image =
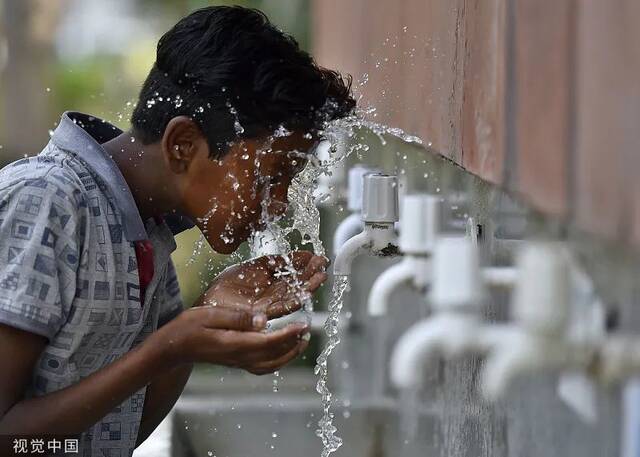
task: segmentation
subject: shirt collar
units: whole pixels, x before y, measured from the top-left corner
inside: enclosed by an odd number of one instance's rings
[[[93,116],[77,112],[68,111],[63,114],[60,122],[52,136],[52,142],[61,149],[74,152],[101,177],[115,199],[117,205],[122,214],[124,234],[129,241],[148,239],[148,235],[129,186],[117,165],[100,144],[110,140],[123,133],[120,129],[106,121]],[[174,235],[196,225],[187,217],[177,212],[163,215],[164,221]]]

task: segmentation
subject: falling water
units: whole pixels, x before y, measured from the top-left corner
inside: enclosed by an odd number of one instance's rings
[[[335,276],[331,302],[329,305],[329,315],[324,325],[324,329],[328,337],[327,344],[317,359],[317,363],[314,372],[319,378],[316,387],[317,392],[321,395],[323,414],[318,424],[320,428],[315,432],[322,440],[324,447],[322,453],[322,457],[327,457],[338,449],[342,444],[342,439],[335,435],[337,429],[333,424],[333,420],[334,414],[330,410],[332,402],[332,394],[328,386],[328,358],[340,341],[339,332],[339,324],[340,314],[343,304],[343,295],[349,288],[349,276]]]
[[[320,214],[314,200],[314,190],[317,185],[317,179],[322,173],[326,171],[326,168],[310,161],[304,169],[293,180],[288,193],[288,197],[293,216],[293,222],[290,230],[297,230],[304,241],[311,242],[315,255],[325,255],[325,250],[320,239]]]
[[[423,145],[423,141],[418,137],[407,134],[400,129],[387,126],[375,122],[369,119],[375,116],[375,108],[365,110],[359,109],[347,117],[333,121],[327,125],[322,136],[332,144],[329,160],[321,161],[310,158],[303,171],[294,178],[289,189],[288,197],[292,218],[291,226],[282,227],[274,221],[268,221],[267,227],[275,237],[279,253],[286,261],[281,275],[290,278],[293,287],[303,305],[301,313],[309,320],[313,305],[310,295],[305,291],[290,257],[291,247],[286,236],[297,229],[303,241],[312,244],[315,255],[326,255],[320,236],[320,216],[314,196],[318,178],[322,173],[329,174],[334,167],[353,153],[367,152],[370,146],[363,141],[359,141],[358,135],[361,130],[368,130],[375,134],[382,145],[386,144],[385,136],[391,136],[408,143]],[[323,413],[316,432],[323,442],[322,457],[327,457],[342,445],[342,439],[336,435],[337,430],[333,423],[334,414],[331,412],[332,394],[328,386],[328,358],[340,341],[339,332],[340,313],[343,306],[343,297],[349,288],[349,276],[336,276],[334,280],[332,295],[324,328],[328,339],[324,348],[316,361],[315,373],[318,377],[316,389],[321,396]],[[291,132],[279,128],[268,140],[265,152],[270,151],[270,145],[275,138],[286,136]],[[204,244],[205,238],[202,234],[190,263]],[[269,203],[269,195],[265,195],[263,203],[263,218],[267,217],[265,211]],[[206,227],[206,222],[215,212],[215,203],[211,210],[201,221]],[[241,132],[242,128],[236,117],[235,126],[237,132]],[[349,146],[342,149],[335,147],[340,144]],[[256,176],[256,183],[260,182],[261,176]],[[254,237],[250,244],[258,241]],[[252,252],[257,247],[253,243]],[[425,145],[430,148],[431,143]]]

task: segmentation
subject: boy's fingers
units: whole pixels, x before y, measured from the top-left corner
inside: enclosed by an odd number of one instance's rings
[[[274,372],[290,362],[304,352],[308,346],[309,342],[306,340],[300,340],[296,346],[283,355],[273,360],[256,364],[252,366],[251,371],[256,374],[265,374]]]
[[[283,345],[290,344],[294,344],[304,333],[308,332],[308,326],[304,324],[291,324],[281,329],[273,332],[266,333],[256,332],[237,332],[231,331],[225,336],[226,344],[233,346],[235,350],[249,354],[262,353],[275,350]]]
[[[329,263],[329,259],[323,256],[313,256],[309,261],[305,267],[304,270],[300,276],[301,281],[305,281],[312,277],[316,273],[325,271]]]
[[[264,296],[256,301],[253,306],[255,310],[268,313],[269,308],[275,303],[287,300],[289,293],[289,286],[285,283],[279,283],[276,285],[271,287],[266,291]]]
[[[313,275],[305,284],[305,290],[311,293],[315,292],[323,283],[327,280],[328,276],[325,272],[318,272]]]
[[[290,299],[277,302],[272,304],[267,307],[266,312],[268,318],[271,319],[278,318],[296,311],[300,309],[302,306],[301,302],[295,298],[290,298]]]
[[[312,252],[303,250],[294,251],[289,254],[293,265],[295,269],[299,272],[303,270],[315,256]]]
[[[302,341],[300,336],[294,336],[287,339],[281,343],[264,348],[262,351],[249,352],[246,358],[246,362],[252,365],[262,363],[267,361],[279,359],[297,347],[300,343]]]
[[[195,309],[191,312],[199,312],[204,326],[215,329],[237,330],[241,331],[260,330],[264,328],[266,324],[267,318],[264,313],[253,313],[246,310],[221,307],[208,306]]]
[[[287,265],[287,261],[284,256],[280,255],[269,255],[261,258],[260,261],[264,263],[269,271],[272,273],[282,271],[284,271]],[[299,261],[299,257],[303,258],[308,257],[310,258],[313,254],[307,251],[294,251],[288,255],[290,260],[295,268],[298,269],[297,264],[300,260]],[[308,260],[303,263],[305,266]],[[298,253],[304,253],[302,256]]]
[[[299,295],[285,289],[282,293],[277,294],[261,299],[258,309],[265,311],[269,319],[280,317],[298,310],[302,307],[302,302]],[[328,275],[324,272],[317,272],[310,277],[303,285],[302,290],[311,293],[315,292],[327,279]]]

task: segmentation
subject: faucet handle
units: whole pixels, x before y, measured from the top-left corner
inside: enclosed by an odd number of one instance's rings
[[[442,237],[436,242],[434,256],[433,285],[430,295],[431,303],[434,309],[441,311],[474,308],[480,304],[484,296],[484,290],[479,263],[477,247],[467,237]]]
[[[400,249],[403,253],[408,254],[425,255],[433,253],[435,240],[439,230],[440,216],[440,199],[434,195],[424,194],[406,195],[402,200],[402,208],[400,229],[399,244]]]
[[[379,172],[378,169],[369,167],[362,165],[356,165],[349,170],[348,179],[348,193],[347,206],[350,212],[359,212],[362,210],[363,202],[363,180],[365,175],[370,173]]]
[[[569,258],[561,244],[552,242],[534,242],[525,246],[518,257],[519,279],[514,292],[513,305],[514,318],[526,328],[532,331],[547,334],[560,335],[565,331],[569,317]]]
[[[399,221],[398,194],[398,181],[396,176],[379,173],[372,173],[364,176],[363,181],[363,198],[362,219],[364,222],[377,223],[393,223]]]

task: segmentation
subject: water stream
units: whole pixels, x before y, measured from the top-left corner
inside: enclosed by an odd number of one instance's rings
[[[349,288],[349,276],[335,276],[332,294],[332,298],[329,305],[329,314],[323,328],[327,334],[328,340],[323,350],[317,359],[317,363],[314,371],[318,378],[316,389],[321,396],[322,402],[323,414],[318,423],[319,428],[315,434],[320,437],[323,443],[322,457],[328,457],[331,453],[336,451],[342,444],[342,439],[335,434],[337,429],[333,424],[334,413],[330,411],[332,400],[332,394],[328,386],[328,359],[334,349],[340,343],[339,330],[340,313],[343,306],[343,298],[344,294]]]
[[[292,215],[291,222],[287,227],[272,220],[268,220],[267,210],[270,200],[269,195],[263,195],[262,208],[262,217],[267,224],[267,228],[274,237],[278,253],[286,260],[281,276],[290,278],[290,284],[303,304],[302,310],[297,313],[303,315],[305,320],[309,321],[313,307],[312,297],[305,291],[290,257],[291,247],[286,235],[298,230],[304,243],[312,244],[315,255],[325,255],[325,250],[320,237],[320,214],[316,204],[316,191],[318,177],[323,173],[330,174],[333,167],[354,153],[366,153],[370,146],[357,135],[363,130],[367,130],[375,134],[382,145],[386,144],[385,136],[395,137],[407,143],[422,145],[422,140],[397,128],[390,127],[368,120],[375,116],[375,109],[358,110],[348,117],[334,121],[327,125],[322,137],[332,144],[328,160],[321,161],[311,158],[301,173],[294,178],[288,192],[289,206]],[[318,423],[316,435],[320,437],[323,443],[322,457],[327,457],[342,445],[342,439],[336,435],[337,430],[333,423],[334,414],[331,412],[332,396],[328,383],[328,360],[335,347],[340,343],[339,324],[344,295],[349,289],[349,276],[339,276],[334,278],[332,294],[328,309],[328,317],[324,325],[327,341],[325,346],[316,361],[315,373],[318,377],[316,389],[321,396],[322,416]],[[265,144],[264,151],[268,152],[274,139],[290,133],[280,128]],[[205,236],[202,234],[188,263],[192,263],[204,245]],[[201,221],[205,227],[207,221],[216,211],[215,204]],[[250,242],[251,252],[258,252],[257,240],[254,236]],[[265,178],[256,171],[256,186]],[[256,170],[259,159],[256,157]]]

